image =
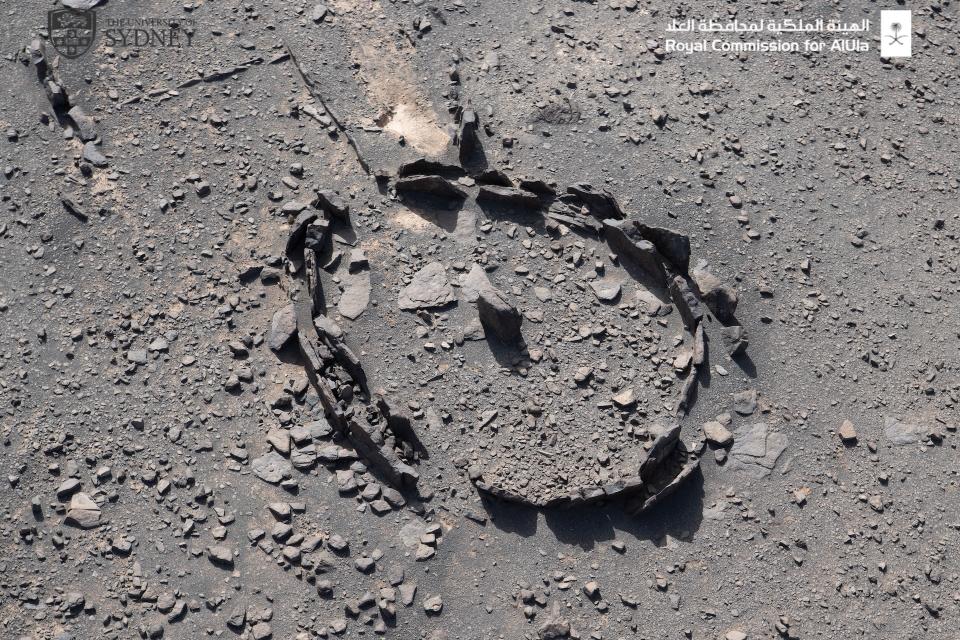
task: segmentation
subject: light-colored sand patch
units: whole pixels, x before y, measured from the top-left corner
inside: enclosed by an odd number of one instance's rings
[[[409,144],[418,150],[429,155],[438,156],[444,152],[450,142],[450,138],[442,128],[426,114],[413,105],[402,104],[397,107],[384,126],[384,130],[404,139]]]
[[[429,220],[425,214],[418,214],[406,208],[400,208],[396,213],[390,216],[390,222],[394,226],[415,232],[423,232],[437,230],[439,227],[435,220]]]
[[[408,144],[424,154],[438,156],[446,150],[451,138],[438,123],[438,118],[429,101],[417,82],[418,74],[411,60],[413,48],[395,40],[383,17],[383,9],[378,1],[356,0],[352,2],[339,2],[334,5],[340,21],[351,41],[351,57],[359,69],[357,79],[362,86],[370,103],[383,115],[377,119],[377,124],[396,137],[402,136]]]

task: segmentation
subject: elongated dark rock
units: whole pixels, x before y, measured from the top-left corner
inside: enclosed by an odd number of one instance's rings
[[[664,257],[682,274],[686,274],[689,269],[691,250],[689,237],[671,229],[649,226],[639,221],[634,221],[635,227],[643,238],[651,242]]]
[[[643,269],[648,275],[652,277],[658,286],[667,287],[667,275],[658,252],[652,243],[639,237],[637,231],[629,221],[606,219],[603,222],[603,229],[606,240],[613,251],[622,258],[632,261]]]
[[[541,200],[533,193],[512,187],[499,186],[493,185],[484,185],[480,187],[477,202],[490,202],[505,205],[531,209],[539,209],[541,206]]]
[[[669,289],[671,297],[680,314],[687,329],[692,332],[695,331],[703,316],[703,310],[697,297],[690,286],[686,278],[678,275],[673,278],[670,283]]]
[[[416,175],[398,179],[395,183],[395,187],[398,193],[413,194],[424,194],[444,198],[457,199],[461,200],[466,198],[467,193],[451,182],[439,176],[433,175]]]
[[[605,190],[596,190],[592,185],[585,183],[579,183],[568,187],[567,193],[572,195],[586,205],[592,215],[602,220],[607,218],[618,219],[625,219],[625,214],[614,196]]]

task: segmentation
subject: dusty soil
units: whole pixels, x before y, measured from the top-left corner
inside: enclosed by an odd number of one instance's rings
[[[235,3],[107,1],[95,8],[98,34],[88,53],[68,60],[46,42],[48,1],[23,0],[2,6],[3,86],[0,91],[0,399],[2,436],[0,634],[3,638],[395,637],[404,638],[953,638],[960,612],[957,453],[960,392],[958,141],[957,8],[948,1],[913,7],[913,58],[881,60],[874,30],[869,53],[682,55],[661,49],[669,20],[802,16],[879,21],[875,3],[710,3],[693,6],[653,1]],[[599,207],[564,202],[579,183],[614,196],[626,218],[690,238],[689,281],[699,261],[740,299],[732,319],[703,302],[704,363],[678,300],[612,246]],[[672,423],[681,425],[677,450],[698,468],[653,507],[637,512],[635,496],[529,507],[633,477]],[[175,18],[182,36],[176,46],[124,46],[106,35],[119,18]],[[470,291],[479,272],[522,320],[520,341],[500,341]],[[464,197],[403,193],[401,166],[425,157],[443,163],[447,186]],[[302,311],[311,291],[323,292],[312,307],[324,367],[313,370],[304,355]],[[489,181],[509,181],[518,200],[492,207],[477,196]],[[374,452],[339,422],[338,411],[384,436]],[[476,154],[463,158],[464,113],[477,115]],[[649,466],[657,490],[682,466],[670,457]],[[722,336],[741,325],[750,345],[732,357]],[[291,246],[304,211],[316,219]],[[486,485],[507,486],[517,500],[491,494]],[[417,479],[391,477],[390,470],[410,468]],[[533,194],[533,180],[557,195]],[[694,396],[681,402],[692,375]]]

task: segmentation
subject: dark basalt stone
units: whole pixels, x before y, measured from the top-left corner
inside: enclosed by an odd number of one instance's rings
[[[685,325],[689,331],[694,332],[703,316],[703,310],[697,297],[690,286],[686,278],[678,275],[671,280],[669,288],[671,298],[679,311]]]
[[[513,344],[522,341],[521,327],[523,319],[519,311],[508,303],[499,292],[491,288],[482,290],[478,294],[477,304],[480,320],[488,334],[492,333],[503,342]]]
[[[619,220],[626,217],[622,209],[614,196],[605,190],[596,191],[592,185],[585,183],[580,183],[568,187],[567,193],[573,196],[587,207],[592,215],[600,219],[610,218]]]
[[[400,178],[395,183],[395,187],[398,193],[411,194],[422,194],[445,198],[462,200],[467,196],[466,192],[442,177],[434,175],[417,175]]]
[[[519,181],[519,187],[525,190],[536,194],[544,198],[555,198],[557,194],[555,189],[548,185],[545,181],[541,180],[524,179]]]
[[[635,226],[643,238],[651,242],[664,257],[682,274],[686,274],[689,269],[689,262],[691,253],[690,240],[688,236],[667,228],[654,227],[648,226],[638,221],[634,221]]]
[[[524,208],[537,209],[541,207],[540,199],[533,193],[512,187],[485,185],[480,187],[479,193],[477,197],[477,202],[491,202],[499,204]]]
[[[610,219],[606,219],[602,222],[605,237],[612,250],[621,257],[632,261],[639,266],[653,278],[658,286],[665,287],[667,283],[667,274],[656,248],[650,241],[641,238],[635,227],[627,221]]]
[[[507,175],[501,171],[495,169],[491,169],[483,172],[475,177],[477,184],[486,185],[493,185],[505,187],[513,187],[513,183]]]
[[[735,289],[727,285],[714,275],[706,270],[707,264],[701,260],[691,272],[691,279],[701,298],[719,320],[725,324],[735,323],[735,314],[738,303],[739,297]]]
[[[397,172],[397,177],[405,177],[417,175],[437,175],[449,178],[458,178],[467,175],[463,168],[457,165],[446,163],[425,158],[421,158],[414,161],[400,165]]]
[[[316,197],[313,205],[326,213],[330,216],[334,216],[342,219],[346,221],[349,220],[349,206],[340,199],[336,194],[329,190],[316,189],[315,192]]]

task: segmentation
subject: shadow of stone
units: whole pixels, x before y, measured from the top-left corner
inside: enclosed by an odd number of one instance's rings
[[[757,370],[754,362],[748,353],[742,353],[732,357],[732,359],[749,378],[757,378]]]
[[[358,237],[352,225],[352,223],[336,216],[331,216],[330,231],[330,236],[332,240],[336,235],[351,246],[357,245]]]
[[[486,339],[485,341],[495,359],[500,366],[512,370],[514,362],[525,357],[528,352],[526,343],[522,338],[520,343],[511,344],[503,342],[490,331],[485,329]]]
[[[302,367],[306,365],[298,346],[296,337],[294,335],[280,351],[273,351],[274,355],[283,363]]]
[[[395,403],[390,403],[386,397],[380,395],[375,401],[382,414],[387,415],[389,427],[397,437],[407,443],[421,459],[430,459],[429,452],[420,439],[413,425],[413,421],[407,412]]]
[[[483,146],[482,135],[484,130],[479,124],[476,112],[472,109],[466,109],[459,114],[463,120],[456,144],[460,165],[472,175],[484,172],[489,165]],[[468,118],[471,124],[467,123]]]
[[[665,282],[660,281],[657,277],[644,268],[635,261],[626,256],[618,256],[618,263],[637,284],[653,295],[663,304],[674,304]]]
[[[487,200],[477,201],[478,206],[487,218],[492,221],[507,221],[521,226],[534,228],[536,234],[545,237],[550,237],[546,228],[546,220],[542,210],[536,210],[494,202]]]
[[[478,144],[474,149],[467,153],[461,154],[460,158],[462,166],[472,175],[484,172],[488,169],[489,164],[482,146]]]
[[[391,176],[385,173],[380,173],[376,175],[375,179],[377,190],[379,194],[385,196],[389,195],[390,180]]]
[[[702,471],[698,468],[669,498],[641,514],[634,516],[625,513],[614,522],[617,528],[629,533],[640,539],[649,540],[658,546],[666,546],[666,536],[692,543],[703,521],[704,481]]]
[[[464,202],[439,197],[421,194],[404,194],[401,198],[401,202],[411,211],[428,222],[439,227],[448,233],[452,233],[456,230],[459,214]]]
[[[697,383],[694,387],[690,399],[686,405],[691,408],[696,402],[698,387],[709,388],[712,381],[712,372],[711,357],[710,340],[704,331],[705,338],[704,343],[704,356],[703,363],[698,367],[697,376]]]
[[[566,509],[543,510],[546,524],[560,542],[578,546],[588,552],[598,543],[615,539],[618,532],[628,533],[638,539],[648,540],[659,546],[666,545],[666,536],[692,542],[703,521],[703,503],[704,493],[702,472],[698,469],[668,499],[638,515],[631,515],[624,508],[624,499],[615,499],[608,502]],[[531,513],[539,511],[526,506]]]
[[[757,370],[755,364],[747,351],[730,357],[730,359],[750,378],[757,378]],[[711,372],[709,361],[710,352],[709,345],[713,338],[708,337],[704,362],[706,366],[700,371],[701,379],[701,383],[705,387],[709,387]],[[716,329],[718,332],[724,326],[738,325],[739,321],[734,318],[732,322],[724,324],[717,320],[711,311],[705,315],[705,320],[717,324],[712,324],[711,329]],[[722,338],[717,338],[718,343],[722,344]],[[725,352],[722,346],[721,351]],[[705,324],[705,333],[707,328]]]
[[[544,512],[545,522],[558,541],[566,544],[575,545],[586,551],[592,550],[597,543],[614,539],[616,535],[612,521],[612,513],[617,507],[613,505],[604,505],[600,507],[593,505],[588,505],[569,509],[551,510]]]
[[[526,537],[534,535],[537,531],[538,511],[527,506],[509,502],[496,500],[483,496],[482,503],[487,513],[491,524],[504,533],[511,533]]]

